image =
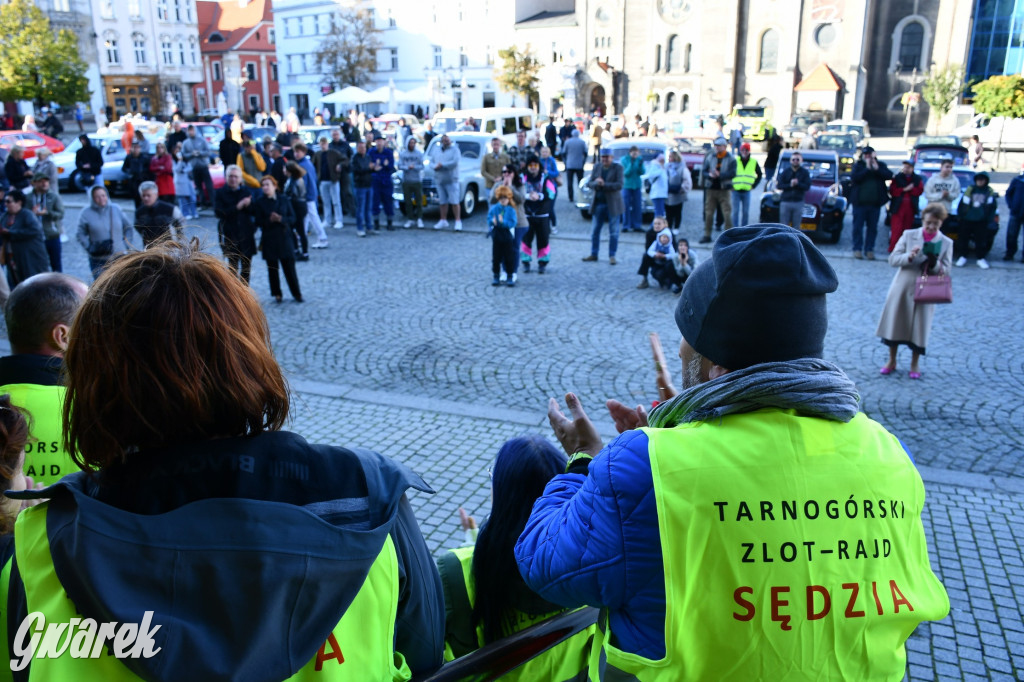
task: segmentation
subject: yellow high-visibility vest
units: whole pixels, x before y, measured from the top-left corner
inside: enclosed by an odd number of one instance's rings
[[[737,191],[749,191],[756,180],[756,175],[755,171],[757,164],[756,160],[752,156],[744,163],[741,156],[736,156],[736,174],[733,179],[733,189]]]
[[[596,630],[595,624],[547,650],[501,677],[503,681],[514,682],[518,681],[529,682],[543,680],[549,682],[585,682],[588,678],[588,661]],[[462,575],[470,609],[475,605],[475,583],[472,576],[473,547],[462,547],[450,551],[458,557],[462,570]],[[535,615],[517,611],[514,627],[505,636],[525,629],[564,612],[560,610],[549,614]],[[476,624],[477,647],[485,646],[482,624]],[[445,661],[454,660],[450,644],[446,641]]]
[[[392,539],[389,535],[352,603],[315,656],[287,680],[297,682],[308,682],[328,680],[365,680],[373,682],[404,682],[411,679],[412,674],[402,655],[394,650],[394,630],[397,613],[399,581],[397,556]],[[15,554],[25,593],[28,613],[41,612],[47,624],[68,624],[81,618],[58,579],[54,566],[46,530],[46,520],[49,501],[21,512],[15,524]],[[71,646],[57,658],[32,658],[29,669],[29,680],[77,680],[103,682],[135,681],[140,679],[114,656],[103,653],[96,658],[74,658]],[[8,640],[6,612],[11,561],[0,575],[0,606],[6,615],[0,621],[0,643],[6,648]],[[0,666],[0,679],[10,679],[11,671],[8,665]],[[70,625],[65,631],[65,637],[70,637]],[[282,637],[288,624],[282,623]],[[173,618],[174,614],[155,614]]]
[[[846,423],[796,415],[793,411],[769,409],[666,429],[647,428],[666,584],[666,655],[653,661],[604,643],[605,662],[592,656],[592,678],[653,680],[900,680],[906,669],[905,641],[921,621],[942,619],[949,611],[948,595],[930,568],[921,516],[925,491],[919,474],[896,438],[862,413]]]
[[[66,387],[32,384],[9,384],[0,387],[0,394],[6,393],[10,394],[11,403],[25,410],[30,416],[30,441],[26,443],[24,473],[36,482],[51,485],[67,474],[81,470],[64,450],[62,434],[62,412]]]

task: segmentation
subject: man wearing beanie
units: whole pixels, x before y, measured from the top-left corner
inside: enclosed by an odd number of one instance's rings
[[[656,364],[663,401],[650,414],[610,400],[607,406],[621,434],[605,447],[575,394],[565,395],[572,418],[566,418],[553,398],[548,406],[551,425],[570,457],[566,474],[554,477],[536,503],[514,553],[527,585],[548,601],[567,606],[602,606],[603,652],[592,658],[591,679],[691,680],[726,679],[899,679],[906,669],[905,641],[921,621],[942,619],[949,611],[948,596],[930,568],[921,516],[925,490],[913,463],[897,438],[860,412],[856,387],[840,368],[822,358],[827,324],[826,296],[839,286],[834,270],[800,231],[779,225],[755,225],[726,231],[686,282],[674,316],[682,335],[683,392],[676,395],[666,370]]]

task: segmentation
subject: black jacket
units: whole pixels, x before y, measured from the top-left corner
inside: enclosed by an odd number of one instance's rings
[[[122,172],[133,182],[137,185],[142,182],[148,180],[152,180],[153,176],[149,168],[151,157],[147,152],[141,152],[137,157],[130,154],[126,156],[122,164]]]
[[[174,216],[176,206],[164,201],[157,200],[151,207],[140,203],[136,210],[134,228],[142,238],[144,245],[148,246],[152,242],[171,232],[171,226],[178,227],[177,222]]]
[[[215,192],[214,208],[216,216],[220,219],[218,225],[222,249],[226,255],[230,252],[252,257],[256,252],[256,248],[251,210],[252,204],[242,210],[238,210],[237,205],[244,197],[252,197],[251,191],[243,185],[234,191],[226,185]]]
[[[368,155],[355,154],[351,161],[351,170],[353,177],[353,183],[356,188],[370,188],[372,185],[372,171],[369,164],[370,163]]]
[[[27,353],[0,357],[0,386],[11,384],[33,384],[47,386],[57,386],[63,383],[61,374],[64,361],[60,357]]]
[[[236,164],[238,156],[241,150],[240,144],[231,138],[226,136],[220,143],[218,152],[221,160],[225,168],[229,165]]]
[[[252,213],[255,226],[261,230],[260,249],[265,260],[291,261],[295,260],[295,245],[292,227],[295,223],[296,217],[289,199],[278,193],[273,200],[261,194],[252,204]],[[277,212],[282,218],[280,222],[274,222],[270,220],[271,213]]]
[[[91,144],[87,146],[83,145],[76,153],[76,169],[80,172],[88,173],[95,176],[101,173],[103,164],[102,155],[99,149]]]
[[[853,205],[881,206],[889,201],[889,193],[885,183],[893,178],[893,174],[883,162],[878,161],[878,170],[868,168],[866,162],[861,159],[854,164],[851,174],[851,195],[850,200]],[[870,184],[873,192],[869,193],[865,187]]]
[[[811,182],[810,175],[807,169],[802,167],[798,168],[795,173],[790,164],[779,173],[778,188],[782,190],[781,202],[803,202],[805,194],[811,188]],[[791,181],[794,177],[799,181],[795,187],[791,185]]]
[[[4,168],[6,177],[9,183],[12,188],[24,190],[28,187],[30,183],[29,178],[26,174],[29,168],[25,159],[17,160],[12,156],[8,156]]]

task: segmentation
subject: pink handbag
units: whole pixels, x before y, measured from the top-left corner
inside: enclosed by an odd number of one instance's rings
[[[914,299],[915,303],[952,303],[952,288],[951,277],[947,274],[929,275],[925,272],[915,280]]]

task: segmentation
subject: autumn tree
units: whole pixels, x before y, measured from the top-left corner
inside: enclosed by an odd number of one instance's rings
[[[1002,151],[1002,134],[1005,127],[1005,122],[1012,119],[1024,117],[1024,77],[1016,75],[993,76],[984,81],[973,85],[973,105],[976,112],[1000,118],[1000,132],[996,150],[996,166],[999,166],[999,157]]]
[[[71,31],[61,30],[54,35],[47,16],[29,0],[12,0],[0,9],[0,97],[3,101],[28,100],[40,105],[54,102],[64,107],[90,99],[85,74],[87,67],[79,55],[78,39]]]
[[[495,78],[502,90],[513,94],[513,105],[515,102],[515,95],[521,95],[526,99],[529,107],[538,97],[539,72],[541,65],[528,48],[520,50],[515,45],[497,52],[502,61],[501,67],[495,69]]]
[[[339,87],[350,85],[361,86],[368,83],[377,66],[376,52],[381,43],[379,35],[381,31],[376,27],[373,13],[361,2],[355,5],[339,8],[334,16],[331,29],[320,45],[317,55],[317,62],[320,69],[335,80]]]
[[[948,65],[941,68],[932,69],[923,85],[922,96],[929,105],[935,115],[936,132],[938,132],[939,120],[947,115],[958,98],[965,88],[964,75],[964,68],[960,65]]]

